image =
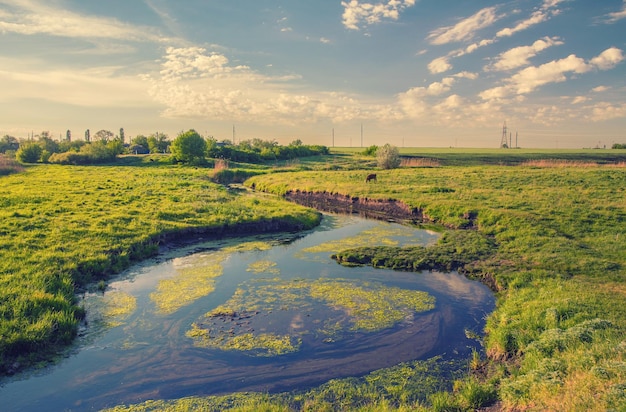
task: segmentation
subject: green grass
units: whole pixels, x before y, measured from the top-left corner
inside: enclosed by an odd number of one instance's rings
[[[50,357],[57,349],[72,342],[84,310],[76,305],[76,290],[121,271],[134,262],[155,254],[162,242],[179,238],[193,238],[199,234],[221,236],[237,230],[271,230],[313,227],[319,220],[318,214],[299,207],[285,208],[283,200],[242,191],[230,191],[209,181],[213,170],[158,165],[158,161],[122,166],[75,167],[46,165],[30,167],[25,172],[0,177],[0,373],[7,373],[15,369],[16,359],[22,367]]]
[[[308,172],[277,174],[254,177],[246,183],[278,195],[290,190],[323,191],[367,198],[397,199],[419,209],[434,222],[450,228],[472,227],[478,237],[483,237],[493,244],[493,249],[468,262],[461,260],[462,267],[493,280],[490,286],[499,291],[497,309],[488,318],[485,342],[490,361],[487,367],[490,385],[499,390],[498,395],[505,407],[524,409],[607,410],[626,406],[626,347],[624,339],[626,328],[626,253],[626,195],[626,169],[621,167],[580,165],[575,163],[548,167],[488,165],[401,169],[378,172],[378,183],[365,184],[366,171]],[[440,242],[428,252],[420,249],[368,248],[344,252],[358,263],[373,263],[387,267],[390,260],[402,270],[423,262],[424,254],[436,253],[425,262],[438,262],[437,248],[454,246]],[[474,407],[470,389],[467,394],[455,393],[456,406]],[[460,249],[475,242],[459,241]],[[471,251],[459,250],[462,256],[471,256]],[[547,152],[546,156],[556,158],[559,153]]]
[[[488,317],[484,341],[487,360],[468,359],[468,377],[461,379],[444,374],[436,382],[419,371],[434,368],[433,364],[413,363],[375,372],[363,378],[336,380],[302,393],[233,395],[226,397],[188,398],[177,401],[152,401],[119,410],[404,410],[470,410],[498,399],[504,408],[526,410],[624,410],[626,403],[626,253],[626,169],[612,166],[624,161],[626,150],[535,150],[401,149],[401,154],[437,158],[442,166],[378,171],[378,182],[365,184],[366,169],[375,168],[375,162],[334,149],[336,155],[275,166],[275,172],[251,177],[245,184],[280,196],[290,190],[323,191],[361,197],[399,200],[420,210],[433,221],[448,229],[433,251],[453,247],[459,258],[476,257],[458,262],[466,270],[492,280],[498,297],[496,310]],[[70,343],[80,310],[73,302],[75,287],[120,270],[132,261],[154,253],[156,241],[178,234],[213,228],[221,234],[222,226],[276,217],[314,222],[315,216],[267,197],[251,197],[212,185],[205,170],[166,167],[147,160],[144,166],[73,168],[43,166],[0,178],[0,302],[3,366],[17,353],[39,354],[49,342]],[[424,258],[420,253],[404,255],[403,265]],[[436,263],[445,256],[435,253],[428,261]],[[297,213],[296,217],[281,215],[284,208]],[[526,163],[558,159],[556,163]],[[456,228],[470,230],[460,235]]]
[[[613,163],[626,162],[626,149],[620,149],[505,149],[495,148],[491,149],[477,148],[399,148],[400,155],[404,157],[420,157],[438,160],[444,166],[490,165],[515,165],[529,161],[553,159],[582,162],[591,161],[601,163]],[[332,148],[331,153],[348,157],[362,153],[366,148]]]

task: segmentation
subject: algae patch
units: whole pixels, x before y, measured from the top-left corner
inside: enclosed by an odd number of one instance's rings
[[[104,327],[109,328],[123,325],[134,311],[136,310],[137,304],[135,297],[127,293],[119,291],[112,291],[102,295],[98,295],[90,296],[88,301],[85,301],[85,305],[88,312],[94,317],[91,321],[100,322]]]
[[[298,350],[303,341],[313,344],[321,342],[332,342],[344,339],[355,333],[367,333],[379,331],[413,319],[415,314],[433,309],[435,305],[435,298],[425,292],[386,286],[381,283],[341,279],[295,280],[264,279],[247,282],[241,285],[227,302],[209,312],[191,327],[186,336],[194,339],[196,346],[245,351],[254,356],[274,356]]]
[[[156,291],[150,294],[150,298],[155,304],[157,312],[165,315],[173,313],[179,309],[192,303],[198,299],[208,295],[215,290],[215,279],[223,274],[223,263],[233,254],[254,251],[263,251],[271,249],[272,245],[267,242],[253,241],[225,247],[218,251],[210,253],[192,255],[174,260],[175,276],[168,279],[161,280],[157,286]]]
[[[280,270],[276,267],[277,265],[276,263],[271,261],[266,260],[257,261],[252,263],[248,265],[247,271],[257,274],[263,273],[274,274],[280,274]]]
[[[335,252],[339,250],[349,249],[365,245],[376,246],[411,246],[422,245],[425,243],[424,239],[415,238],[416,229],[408,226],[396,225],[380,224],[363,231],[353,236],[322,243],[318,245],[303,249],[302,252],[311,253]]]

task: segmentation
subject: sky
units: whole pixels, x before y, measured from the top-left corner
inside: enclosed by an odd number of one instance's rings
[[[306,144],[353,147],[390,144],[400,147],[500,147],[505,121],[509,145],[527,148],[571,148],[606,147],[626,141],[626,0],[512,0],[508,1],[420,0],[221,0],[0,0],[0,133],[22,138],[48,130],[55,139],[70,130],[74,139],[82,139],[87,128],[92,132],[124,129],[126,137],[162,132],[172,139],[189,128],[219,140],[239,141],[258,138],[286,144],[298,138]]]

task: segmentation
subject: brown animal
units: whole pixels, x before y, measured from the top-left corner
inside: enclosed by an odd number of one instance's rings
[[[377,175],[375,174],[369,174],[366,178],[366,183],[371,181],[374,180],[372,181],[377,181]]]

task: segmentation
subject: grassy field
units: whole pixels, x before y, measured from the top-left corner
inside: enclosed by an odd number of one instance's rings
[[[20,368],[51,357],[58,347],[71,343],[83,313],[76,303],[75,292],[89,284],[103,280],[127,267],[133,262],[155,254],[160,243],[183,236],[192,238],[198,234],[222,236],[243,223],[251,230],[275,230],[280,228],[276,222],[284,222],[283,228],[312,227],[319,221],[317,214],[300,207],[285,208],[281,199],[228,190],[208,180],[212,170],[159,165],[155,162],[135,165],[78,167],[45,165],[29,167],[25,172],[0,177],[0,373],[11,373]]]
[[[477,353],[467,361],[468,376],[455,381],[452,393],[440,392],[442,384],[424,379],[423,370],[436,367],[431,363],[402,364],[358,379],[335,380],[306,392],[291,394],[257,394],[151,402],[116,410],[220,410],[227,406],[239,410],[471,410],[497,399],[501,408],[524,410],[626,410],[626,202],[626,170],[623,166],[626,150],[550,151],[438,149],[402,149],[403,154],[437,159],[439,166],[378,170],[378,182],[365,184],[365,177],[376,164],[372,159],[336,150],[332,156],[277,164],[240,174],[265,173],[251,178],[245,184],[280,196],[289,190],[323,191],[362,197],[400,200],[421,210],[434,221],[448,228],[438,250],[453,247],[461,257],[475,253],[481,260],[459,261],[462,267],[478,277],[490,277],[498,297],[497,309],[488,317],[484,344],[486,357]],[[173,167],[157,161],[138,165],[130,158],[124,166],[82,167],[40,166],[0,178],[0,357],[5,373],[19,354],[30,354],[35,361],[49,343],[66,344],[71,341],[81,310],[73,304],[75,288],[117,272],[136,260],[154,253],[157,241],[167,234],[188,232],[194,228],[219,231],[226,225],[277,218],[314,224],[317,215],[291,205],[285,209],[283,200],[229,191],[210,182],[207,169]],[[453,228],[468,228],[477,235],[464,236]]]

